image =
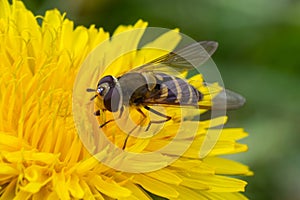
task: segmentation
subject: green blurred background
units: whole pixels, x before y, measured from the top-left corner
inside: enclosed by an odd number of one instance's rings
[[[241,110],[229,112],[229,126],[236,127],[244,127],[249,133],[249,137],[240,141],[249,145],[249,151],[232,157],[250,166],[256,176],[243,178],[249,182],[246,194],[250,199],[260,199],[291,200],[300,199],[300,137],[299,133],[300,127],[299,117],[300,113],[299,99],[300,95],[300,1],[294,0],[216,0],[212,1],[206,0],[166,0],[162,1],[146,0],[130,0],[126,1],[110,0],[90,0],[40,1],[24,0],[26,6],[36,14],[44,14],[45,10],[57,8],[62,12],[66,12],[68,17],[78,25],[88,26],[92,24],[111,32],[120,24],[134,24],[139,18],[148,21],[150,26],[169,28],[179,27],[182,32],[196,40],[214,40],[219,42],[219,48],[213,58],[220,70],[226,87],[243,94],[247,100],[247,104]]]

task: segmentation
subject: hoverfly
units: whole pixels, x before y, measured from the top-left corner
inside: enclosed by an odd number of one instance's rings
[[[141,109],[142,107],[151,112],[163,118],[162,120],[150,121],[146,129],[146,132],[152,123],[164,123],[172,118],[150,107],[156,105],[181,106],[192,106],[200,108],[202,107],[197,104],[203,99],[203,94],[193,86],[181,78],[174,75],[168,74],[166,68],[171,68],[180,73],[194,69],[193,65],[188,61],[191,59],[198,59],[197,63],[200,65],[207,61],[217,48],[218,44],[217,42],[209,41],[202,41],[190,45],[182,49],[164,55],[132,70],[118,77],[108,75],[100,79],[96,89],[87,88],[87,92],[93,92],[97,93],[90,99],[92,100],[98,97],[102,102],[103,107],[96,111],[94,114],[99,116],[101,112],[120,112],[119,118],[121,116],[124,108],[124,106],[134,106],[141,115],[146,119],[146,116]],[[224,90],[227,101],[227,108],[236,108],[241,107],[246,100],[240,95],[228,90]],[[107,121],[100,125],[100,129],[115,120],[113,119]],[[124,149],[130,133],[129,133],[125,141],[123,148]],[[199,52],[199,45],[201,45],[201,52]]]

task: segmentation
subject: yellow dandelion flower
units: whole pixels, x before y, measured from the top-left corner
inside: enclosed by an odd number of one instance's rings
[[[56,10],[47,11],[45,16],[34,16],[21,2],[16,0],[10,5],[7,0],[0,0],[0,108],[2,112],[0,116],[0,199],[152,199],[151,194],[169,199],[247,199],[241,192],[245,190],[246,182],[232,177],[232,175],[250,175],[251,171],[244,165],[218,156],[246,151],[248,146],[236,142],[247,135],[241,128],[231,128],[220,130],[218,140],[210,152],[204,158],[199,158],[199,148],[205,141],[206,131],[212,124],[216,127],[226,122],[226,117],[221,117],[210,120],[202,120],[188,149],[173,162],[166,165],[162,160],[170,158],[175,147],[168,149],[169,155],[157,154],[149,155],[151,162],[142,165],[136,157],[117,157],[104,163],[98,160],[104,160],[109,155],[116,155],[100,143],[95,145],[95,141],[85,140],[78,136],[78,129],[74,122],[72,108],[72,99],[75,95],[73,89],[76,78],[84,61],[92,50],[101,43],[105,44],[106,53],[102,63],[96,66],[101,67],[105,60],[112,61],[121,51],[136,47],[144,32],[134,36],[137,40],[128,40],[124,37],[121,44],[117,41],[109,40],[109,34],[102,29],[98,29],[93,26],[86,28],[81,26],[75,27],[72,21],[66,19],[65,15]],[[168,144],[174,136],[174,132],[178,131],[179,121],[174,118],[166,123],[159,134],[150,139],[146,138],[129,139],[125,152],[138,153],[144,158],[143,152],[155,152]],[[128,54],[107,65],[106,71],[100,68],[96,74],[121,74],[163,53],[156,51],[152,52],[145,51],[142,56],[135,52]],[[124,141],[124,133],[118,129],[117,122],[113,123],[103,129],[106,137],[120,147]],[[130,160],[136,168],[152,165],[161,168],[150,172],[134,173],[118,170],[109,166],[119,166]],[[147,23],[139,21],[133,26],[120,26],[113,34],[118,34],[130,30],[147,27]],[[170,51],[177,45],[176,34],[172,35],[173,41],[165,39],[171,35],[163,34],[157,41],[165,41]],[[86,143],[92,143],[96,148],[97,156],[92,156],[91,149],[85,148]],[[167,112],[175,113],[175,116],[182,116],[177,109],[168,108]],[[183,128],[193,127],[193,121],[186,120]],[[194,80],[202,80],[199,74],[189,80],[192,85]],[[182,136],[175,145],[182,146],[182,140],[187,139]],[[202,84],[194,85],[202,91],[206,89]],[[219,133],[216,129],[212,129],[209,134],[214,135]],[[83,91],[93,85],[81,85]],[[104,118],[95,119],[99,124]],[[111,117],[109,112],[105,118]],[[194,117],[191,112],[188,116]],[[37,20],[42,20],[40,25]],[[86,98],[90,97],[87,93]]]

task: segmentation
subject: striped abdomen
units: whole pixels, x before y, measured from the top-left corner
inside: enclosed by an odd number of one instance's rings
[[[179,78],[162,73],[155,73],[153,74],[156,79],[156,85],[149,97],[149,99],[145,99],[145,102],[154,103],[168,104],[187,105],[198,105],[199,100],[202,100],[203,96],[198,90],[184,80]]]

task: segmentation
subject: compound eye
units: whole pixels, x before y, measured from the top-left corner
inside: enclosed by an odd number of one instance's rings
[[[97,91],[100,95],[101,96],[105,96],[109,90],[109,87],[107,83],[105,83],[100,85],[99,84]]]

